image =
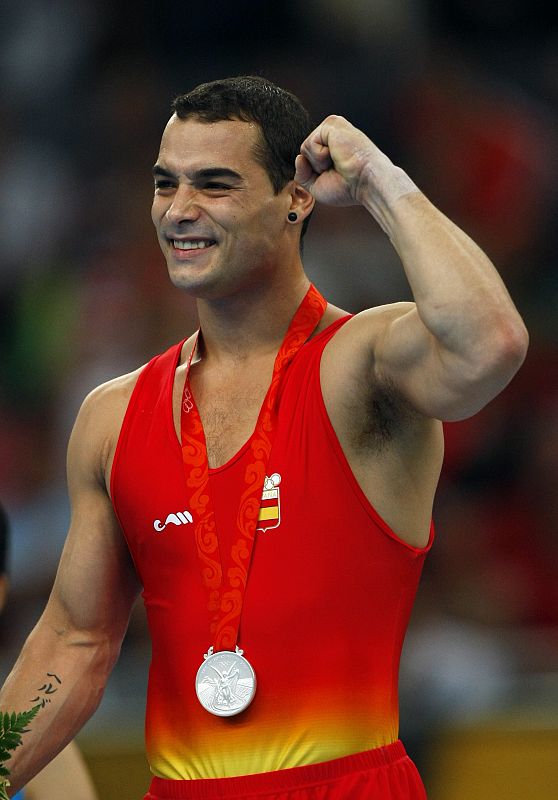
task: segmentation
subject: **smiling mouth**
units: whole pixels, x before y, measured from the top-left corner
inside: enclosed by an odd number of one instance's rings
[[[178,240],[172,239],[171,242],[173,248],[183,251],[198,250],[206,249],[216,244],[216,240],[207,240],[203,239],[197,240]]]

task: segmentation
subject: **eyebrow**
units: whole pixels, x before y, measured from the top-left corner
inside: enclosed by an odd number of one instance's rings
[[[242,176],[238,173],[230,168],[217,166],[217,167],[206,168],[195,171],[192,175],[192,181],[195,182],[205,179],[220,177],[227,177],[235,180],[242,181]],[[155,164],[152,170],[154,176],[163,176],[176,179],[176,177],[172,172],[157,164]]]

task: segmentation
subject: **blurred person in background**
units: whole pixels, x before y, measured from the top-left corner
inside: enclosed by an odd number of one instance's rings
[[[97,795],[86,766],[77,745],[72,742],[43,770],[32,779],[25,788],[13,796],[14,800],[60,800],[61,795],[75,800],[97,800]],[[8,519],[5,509],[0,504],[0,615],[4,609],[9,591],[8,558],[10,533]]]
[[[71,739],[97,707],[123,639],[133,603],[142,588],[153,646],[147,709],[147,752],[154,778],[146,798],[251,796],[266,791],[270,797],[409,798],[426,797],[419,775],[398,738],[397,675],[400,652],[424,558],[433,541],[432,506],[443,454],[441,421],[471,417],[505,387],[524,360],[527,344],[525,327],[493,265],[473,241],[431,204],[410,178],[344,117],[330,116],[313,130],[299,99],[262,78],[243,77],[205,84],[175,99],[154,169],[155,187],[152,216],[173,284],[196,298],[200,329],[139,370],[98,387],[84,402],[71,437],[67,464],[73,518],[51,597],[3,689],[1,708],[24,709],[31,686],[40,686],[47,669],[61,677],[57,692],[36,718],[13,760],[12,783],[21,786]],[[300,244],[316,202],[334,206],[362,205],[383,229],[400,257],[415,300],[366,310],[354,316],[328,303],[304,275]]]

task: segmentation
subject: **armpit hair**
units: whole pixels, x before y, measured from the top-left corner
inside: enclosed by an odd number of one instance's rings
[[[419,413],[406,399],[390,380],[378,381],[371,387],[366,387],[361,396],[365,398],[359,405],[349,409],[354,421],[352,436],[352,444],[356,451],[383,450],[388,446],[397,435],[403,433],[410,424],[419,418]]]

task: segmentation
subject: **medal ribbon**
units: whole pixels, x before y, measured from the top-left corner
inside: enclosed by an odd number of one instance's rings
[[[260,411],[253,436],[250,441],[251,457],[245,471],[245,487],[241,494],[236,520],[237,536],[231,548],[231,565],[224,577],[209,483],[209,469],[205,437],[200,416],[189,386],[189,372],[199,335],[199,330],[188,361],[181,410],[181,437],[183,462],[187,487],[191,490],[190,506],[195,525],[195,539],[201,567],[202,579],[208,595],[208,609],[210,616],[210,633],[215,651],[234,650],[237,642],[240,620],[257,526],[266,471],[276,426],[278,393],[286,368],[317,326],[325,310],[327,302],[312,284],[293,318],[275,360],[271,382]]]

